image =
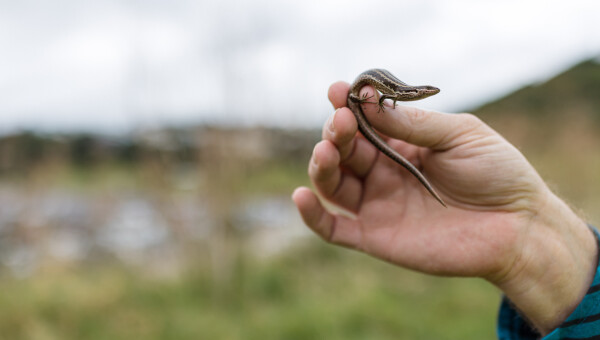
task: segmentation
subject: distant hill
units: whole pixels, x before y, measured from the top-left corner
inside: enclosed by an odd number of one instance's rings
[[[537,154],[541,152],[551,152],[558,147],[564,147],[568,145],[575,150],[579,150],[578,145],[600,145],[600,64],[597,59],[589,59],[579,63],[546,81],[541,83],[529,85],[471,111],[497,130],[510,141],[519,147]]]
[[[600,64],[597,60],[589,59],[578,64],[543,83],[527,86],[496,100],[488,103],[473,111],[480,116],[492,118],[497,115],[505,115],[509,116],[522,115],[537,119],[560,118],[570,113],[583,114],[600,122]]]

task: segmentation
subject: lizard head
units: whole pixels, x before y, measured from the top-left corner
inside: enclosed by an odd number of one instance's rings
[[[411,101],[423,99],[434,95],[440,92],[440,89],[429,85],[423,86],[412,86],[409,90],[400,92],[400,98],[397,100],[406,101]]]

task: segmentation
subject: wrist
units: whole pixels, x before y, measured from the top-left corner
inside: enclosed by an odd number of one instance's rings
[[[544,335],[555,328],[571,314],[583,298],[592,281],[596,267],[597,255],[596,242],[592,232],[587,226],[565,203],[549,191],[544,198],[544,203],[535,216],[524,227],[523,240],[514,261],[503,280],[494,283],[502,290],[524,317]]]

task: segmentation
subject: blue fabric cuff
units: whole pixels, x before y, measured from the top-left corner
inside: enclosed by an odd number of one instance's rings
[[[593,282],[582,301],[575,310],[559,327],[543,338],[543,340],[549,340],[590,339],[600,339],[600,262],[597,266]],[[527,340],[540,339],[541,335],[538,333],[521,317],[508,299],[504,297],[501,304],[498,319],[497,335],[500,340]],[[594,227],[590,227],[594,233],[598,246],[599,259],[600,257],[600,235]]]

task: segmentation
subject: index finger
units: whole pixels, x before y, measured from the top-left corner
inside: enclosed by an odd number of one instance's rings
[[[393,107],[386,107],[383,114],[379,114],[380,108],[376,105],[364,105],[363,111],[370,124],[385,135],[416,145],[430,148],[436,150],[446,150],[462,144],[468,140],[481,135],[488,135],[492,133],[491,129],[472,114],[455,114],[445,113],[408,106],[397,105]],[[373,88],[365,86],[361,91],[361,96],[365,93],[367,97],[375,94]]]

